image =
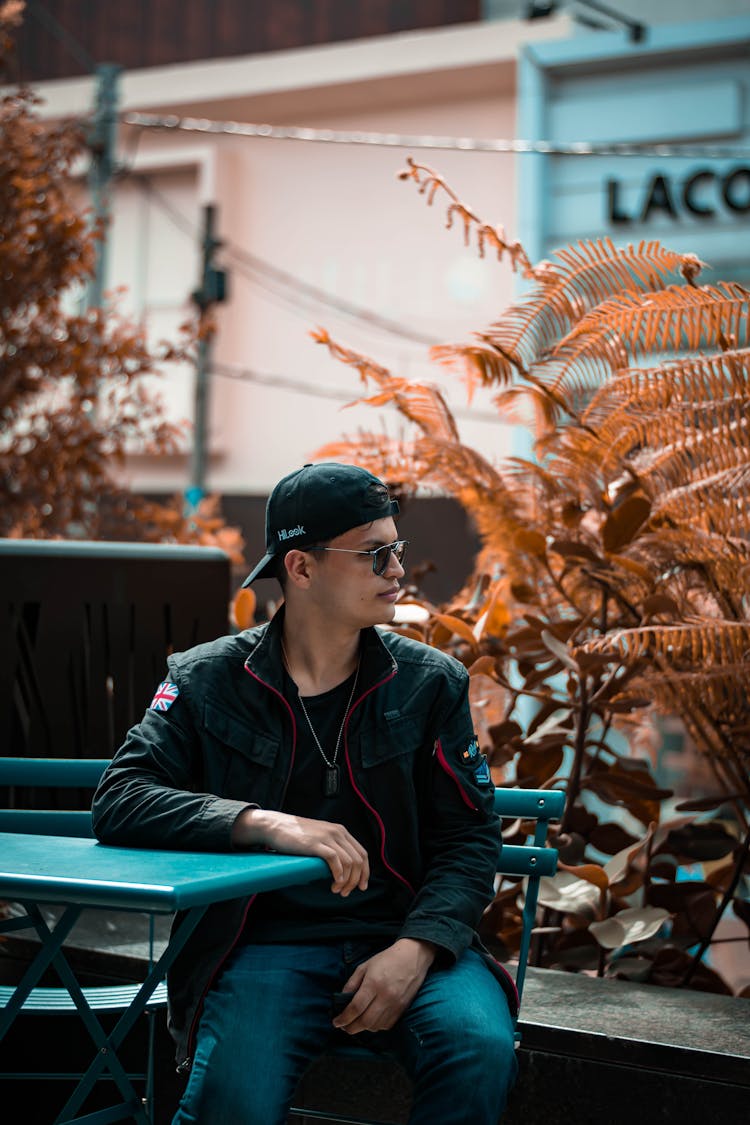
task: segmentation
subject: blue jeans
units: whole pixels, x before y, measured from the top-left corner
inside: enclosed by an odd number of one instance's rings
[[[298,1082],[310,1063],[324,1051],[332,1035],[331,993],[341,989],[356,966],[383,947],[383,943],[342,942],[301,945],[247,945],[239,948],[206,998],[191,1074],[172,1125],[284,1125]],[[468,949],[453,967],[431,969],[415,999],[393,1029],[384,1032],[362,1033],[362,1043],[395,1054],[414,1082],[410,1125],[497,1125],[517,1072],[511,1017],[503,990],[477,953]]]

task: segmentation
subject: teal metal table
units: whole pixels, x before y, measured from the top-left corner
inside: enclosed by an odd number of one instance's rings
[[[150,1125],[143,1105],[118,1058],[118,1050],[210,904],[263,891],[310,882],[330,875],[325,861],[311,857],[255,853],[199,853],[108,847],[89,839],[5,832],[0,833],[0,901],[14,901],[23,907],[27,916],[0,920],[0,934],[33,925],[41,940],[41,947],[0,1014],[0,1042],[6,1034],[47,968],[53,966],[70,996],[96,1047],[96,1055],[55,1121],[55,1125],[79,1121],[104,1123],[128,1118]],[[187,915],[111,1032],[106,1035],[64,955],[64,943],[82,910],[89,907],[166,914],[185,910]],[[77,1117],[98,1078],[108,1069],[123,1099],[116,1107]],[[45,922],[39,906],[52,903],[65,907],[52,928]]]

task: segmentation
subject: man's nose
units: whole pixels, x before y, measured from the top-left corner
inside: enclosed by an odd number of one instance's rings
[[[394,551],[390,551],[388,562],[385,573],[390,576],[401,578],[405,573],[405,571],[398,559]]]

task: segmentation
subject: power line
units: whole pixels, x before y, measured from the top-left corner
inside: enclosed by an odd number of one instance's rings
[[[353,401],[351,395],[335,389],[322,387],[284,376],[276,375],[265,375],[246,368],[220,363],[213,363],[211,367],[211,374],[243,382],[285,390],[295,393],[301,393],[314,397],[331,399],[348,403]]]
[[[248,279],[282,300],[286,306],[299,314],[301,302],[336,312],[364,325],[425,346],[433,346],[440,341],[401,323],[371,312],[342,298],[336,298],[329,293],[289,273],[229,241],[224,239],[222,243],[223,253]],[[146,176],[135,174],[136,183],[170,218],[177,228],[193,240],[197,240],[198,234],[194,224],[167,200]]]
[[[435,339],[424,335],[408,326],[371,312],[360,306],[355,305],[340,298],[334,298],[323,290],[292,275],[246,251],[230,243],[227,256],[238,266],[247,265],[251,271],[261,270],[271,278],[283,284],[293,286],[296,291],[314,302],[333,309],[368,326],[405,339],[427,346],[433,346],[439,342]]]
[[[648,156],[716,159],[750,157],[750,147],[684,144],[565,142],[534,140],[417,135],[324,129],[249,123],[131,112],[121,115],[122,123],[137,127],[273,139],[415,149],[438,149],[515,154],[537,153],[543,155],[584,156]]]
[[[322,387],[286,376],[263,374],[245,367],[214,362],[211,366],[211,374],[239,381],[307,395],[313,397],[331,399],[348,404],[354,404],[356,400],[352,395],[333,388]],[[473,421],[487,421],[495,423],[505,424],[499,415],[488,411],[449,407],[452,416]]]

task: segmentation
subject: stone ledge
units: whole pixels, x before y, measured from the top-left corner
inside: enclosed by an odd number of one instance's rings
[[[667,1072],[750,1087],[750,1004],[749,1000],[686,989],[671,989],[615,980],[603,980],[579,974],[530,968],[527,973],[520,1024],[524,1049],[567,1055]]]
[[[750,1083],[750,1001],[689,990],[668,989],[540,969],[528,969],[521,1018],[520,1076],[501,1125],[524,1125],[541,1120],[547,1125],[641,1125],[671,1125],[675,1121],[721,1121],[723,1125],[745,1125]],[[410,1097],[408,1080],[398,1066],[381,1061],[347,1060],[330,1054],[313,1065],[300,1086],[298,1104],[365,1116],[399,1125],[407,1121]],[[307,1125],[304,1114],[290,1118],[290,1125]]]

